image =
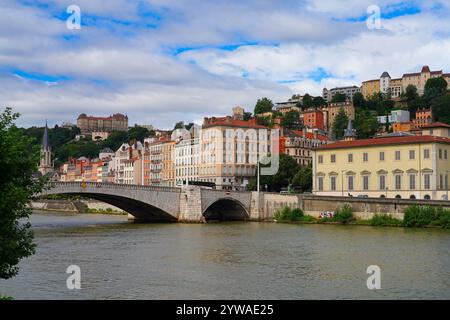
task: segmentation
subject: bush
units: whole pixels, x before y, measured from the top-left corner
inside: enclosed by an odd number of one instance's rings
[[[400,220],[392,217],[391,215],[387,214],[375,214],[369,221],[369,223],[373,226],[400,226],[404,223]]]
[[[274,219],[281,222],[286,221],[299,221],[303,218],[304,214],[302,210],[298,208],[291,209],[290,207],[286,206],[279,210],[274,214]]]
[[[432,222],[439,220],[439,216],[438,212],[435,207],[427,206],[423,206],[413,205],[408,207],[405,211],[403,224],[407,227],[422,227],[433,224]]]
[[[450,210],[441,207],[421,206],[414,205],[409,207],[405,211],[404,220],[403,222],[406,227],[413,227],[436,226],[441,226],[444,228],[450,228]]]
[[[0,300],[13,300],[13,298],[9,296],[1,295],[0,296]]]
[[[345,204],[337,210],[336,213],[332,219],[332,221],[337,222],[339,222],[345,224],[353,220],[353,210],[350,204]]]

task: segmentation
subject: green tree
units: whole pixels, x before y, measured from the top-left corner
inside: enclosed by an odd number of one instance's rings
[[[254,113],[255,115],[264,113],[269,112],[271,112],[273,108],[273,102],[269,99],[265,97],[263,98],[258,100],[256,104],[254,109]]]
[[[374,136],[378,130],[380,125],[377,119],[376,113],[363,108],[364,109],[356,109],[356,112],[354,124],[358,139],[365,139],[370,138]]]
[[[123,143],[128,142],[128,133],[123,131],[114,131],[109,134],[107,139],[105,139],[102,143],[102,148],[106,148],[106,147],[111,149],[115,152]]]
[[[243,119],[245,121],[249,121],[252,117],[252,113],[250,112],[244,112]]]
[[[448,84],[447,85],[447,81],[442,77],[438,77],[440,78],[432,78],[428,79],[425,85],[424,97],[425,101],[429,104],[435,99],[440,97],[441,96],[446,93]]]
[[[450,93],[445,94],[440,97],[433,100],[433,101],[431,105],[433,116],[434,121],[437,121],[445,123],[450,124]]]
[[[326,105],[326,100],[319,96],[318,97],[314,97],[312,103],[313,107],[316,109],[317,109],[322,106]]]
[[[303,96],[302,103],[302,110],[305,110],[310,108],[313,107],[313,97],[308,94],[306,94]]]
[[[310,165],[306,166],[301,166],[295,175],[292,181],[293,186],[300,187],[302,193],[303,192],[308,192],[312,190],[312,167],[313,166]]]
[[[356,109],[361,108],[365,108],[366,106],[366,101],[362,93],[358,92],[356,92],[353,96],[353,104]]]
[[[295,160],[291,156],[283,154],[279,154],[279,169],[275,175],[260,175],[260,187],[263,192],[265,189],[265,185],[267,185],[269,191],[279,192],[283,187],[287,187],[292,183],[292,179],[297,172],[299,166]],[[247,188],[250,190],[257,190],[256,183],[256,176],[250,180]]]
[[[302,126],[300,120],[299,112],[294,110],[287,112],[284,116],[281,122],[281,125],[286,128],[293,130],[298,130],[302,129]]]
[[[406,91],[402,94],[402,98],[406,101],[408,107],[408,111],[410,111],[411,115],[414,116],[416,112],[419,108],[421,108],[425,107],[424,101],[422,97],[419,96],[418,91],[416,86],[412,85],[408,85],[405,90]]]
[[[12,112],[11,108],[6,108],[0,116],[0,198],[0,278],[7,279],[16,275],[19,270],[17,266],[20,260],[33,254],[35,250],[31,225],[27,220],[32,211],[27,205],[34,194],[42,190],[44,179],[37,179],[32,176],[37,170],[40,155],[38,146],[18,128],[13,124],[19,115]]]
[[[334,94],[332,98],[332,103],[341,103],[346,101],[347,100],[347,96],[345,94],[338,92]]]
[[[348,122],[349,119],[344,109],[342,108],[341,107],[335,118],[332,127],[332,132],[335,138],[335,139],[339,140],[343,138],[344,134],[344,130],[346,129]]]
[[[150,136],[150,131],[146,128],[138,126],[134,126],[128,130],[128,139],[130,140],[134,140],[141,141],[141,142],[146,138]]]

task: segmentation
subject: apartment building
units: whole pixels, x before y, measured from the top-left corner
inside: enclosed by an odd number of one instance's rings
[[[392,78],[387,71],[383,72],[379,79],[369,80],[362,83],[361,91],[364,97],[367,98],[377,93],[389,94],[393,98],[401,97],[399,96],[405,91],[409,84],[416,87],[421,96],[425,90],[425,85],[428,79],[442,77],[450,84],[450,73],[445,73],[441,70],[432,72],[428,66],[423,66],[420,72],[408,73],[403,74],[401,78]]]
[[[422,136],[400,136],[348,141],[341,141],[316,148],[313,153],[313,193],[318,195],[339,196],[352,196],[365,195],[371,197],[378,197],[412,199],[427,199],[440,200],[447,199],[449,186],[450,162],[450,138],[442,136],[424,135]]]
[[[337,93],[345,94],[347,101],[353,101],[353,95],[358,92],[361,92],[361,88],[357,86],[347,86],[345,87],[339,87],[333,88],[329,90],[326,88],[323,89],[322,96],[327,102],[331,102],[335,94]]]
[[[312,150],[320,146],[329,142],[329,140],[327,136],[319,134],[317,129],[312,132],[308,132],[306,128],[302,130],[282,130],[282,137],[280,137],[280,152],[288,155],[295,159],[298,164],[304,166],[308,165],[312,163]]]
[[[278,144],[279,144],[278,136],[266,127],[257,124],[256,119],[245,121],[233,119],[232,117],[223,117],[219,118],[214,117],[210,118],[205,117],[200,136],[200,158],[199,177],[200,181],[215,183],[217,188],[239,190],[245,188],[250,178],[255,176],[256,172],[257,163],[261,158],[266,156],[270,153],[274,154],[279,152]]]
[[[345,102],[341,103],[329,103],[326,108],[323,109],[323,112],[325,112],[326,122],[326,126],[327,124],[326,130],[330,130],[332,127],[335,119],[340,110],[343,109],[347,115],[348,119],[354,120],[355,118],[355,109],[353,103],[354,102]]]

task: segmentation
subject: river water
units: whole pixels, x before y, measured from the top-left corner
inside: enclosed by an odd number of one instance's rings
[[[11,280],[0,280],[0,293],[20,299],[389,299],[450,299],[450,231],[437,229],[380,228],[356,226],[289,225],[266,223],[170,224],[137,224],[128,222],[124,216],[50,214],[35,212],[31,219],[35,232],[36,254],[20,262],[20,274]],[[81,290],[68,290],[66,284],[68,265],[78,265],[81,270]],[[381,290],[368,290],[366,283],[369,276],[365,271],[370,264],[381,267]]]

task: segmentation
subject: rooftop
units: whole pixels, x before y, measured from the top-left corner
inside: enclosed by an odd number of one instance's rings
[[[419,143],[441,143],[450,144],[450,139],[448,138],[433,136],[400,136],[396,137],[390,137],[367,139],[358,140],[350,141],[340,141],[330,144],[326,145],[316,148],[316,150],[335,149],[367,147],[389,145],[414,144]]]
[[[440,128],[438,127],[445,128],[450,128],[450,125],[445,123],[439,122],[435,122],[430,124],[424,125],[423,124],[422,128]]]

